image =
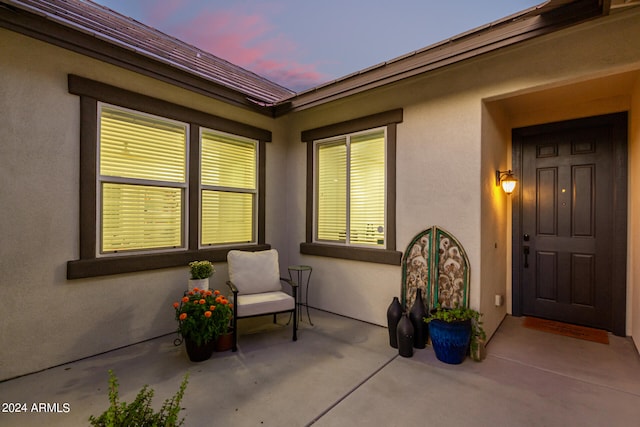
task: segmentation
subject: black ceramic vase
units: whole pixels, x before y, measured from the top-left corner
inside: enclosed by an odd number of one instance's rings
[[[428,340],[428,325],[424,322],[424,318],[427,317],[428,310],[424,303],[422,295],[422,289],[418,288],[416,291],[416,297],[409,314],[410,319],[414,329],[414,340],[413,344],[416,349],[424,349]]]
[[[398,297],[394,297],[392,302],[388,308],[387,313],[388,329],[390,346],[394,348],[398,348],[397,335],[397,326],[400,319],[402,315],[402,307],[398,299]]]
[[[407,357],[412,357],[413,353],[413,338],[414,332],[412,324],[407,314],[403,314],[398,324],[397,329],[397,335],[398,347],[400,356]]]

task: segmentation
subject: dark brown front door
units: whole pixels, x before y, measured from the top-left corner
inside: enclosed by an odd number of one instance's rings
[[[618,252],[621,238],[626,243],[626,232],[620,237],[620,212],[616,212],[619,194],[620,176],[618,161],[620,147],[619,134],[626,131],[626,116],[613,115],[514,130],[514,139],[521,157],[520,217],[517,249],[519,258],[520,304],[521,314],[535,316],[614,331],[616,324],[614,318],[621,310],[624,322],[625,302],[618,297],[620,283],[615,283],[620,261],[626,266],[626,256],[621,260]],[[626,218],[626,201],[624,208]]]

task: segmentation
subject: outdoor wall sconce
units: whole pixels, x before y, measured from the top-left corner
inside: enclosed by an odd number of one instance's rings
[[[509,195],[513,192],[516,186],[518,180],[514,176],[511,170],[505,171],[501,171],[497,170],[495,175],[496,179],[496,187],[501,185],[504,192]]]

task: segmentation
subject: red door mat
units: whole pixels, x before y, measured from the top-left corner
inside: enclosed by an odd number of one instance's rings
[[[570,337],[580,339],[596,342],[604,344],[609,344],[608,335],[607,331],[593,328],[570,324],[549,320],[532,317],[525,317],[523,324],[523,326],[528,328]]]

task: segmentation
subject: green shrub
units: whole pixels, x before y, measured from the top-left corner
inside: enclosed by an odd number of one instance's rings
[[[183,397],[188,381],[188,374],[186,374],[176,394],[170,399],[165,400],[160,410],[156,413],[151,406],[151,402],[154,392],[148,385],[144,386],[137,395],[135,399],[132,403],[128,404],[124,402],[120,403],[118,393],[118,382],[116,377],[112,370],[109,370],[109,395],[110,407],[102,414],[98,417],[90,416],[89,421],[91,426],[104,427],[123,427],[138,426],[142,427],[161,426],[166,427],[181,426],[184,422],[184,418],[179,420],[178,416],[181,409],[180,404]]]

